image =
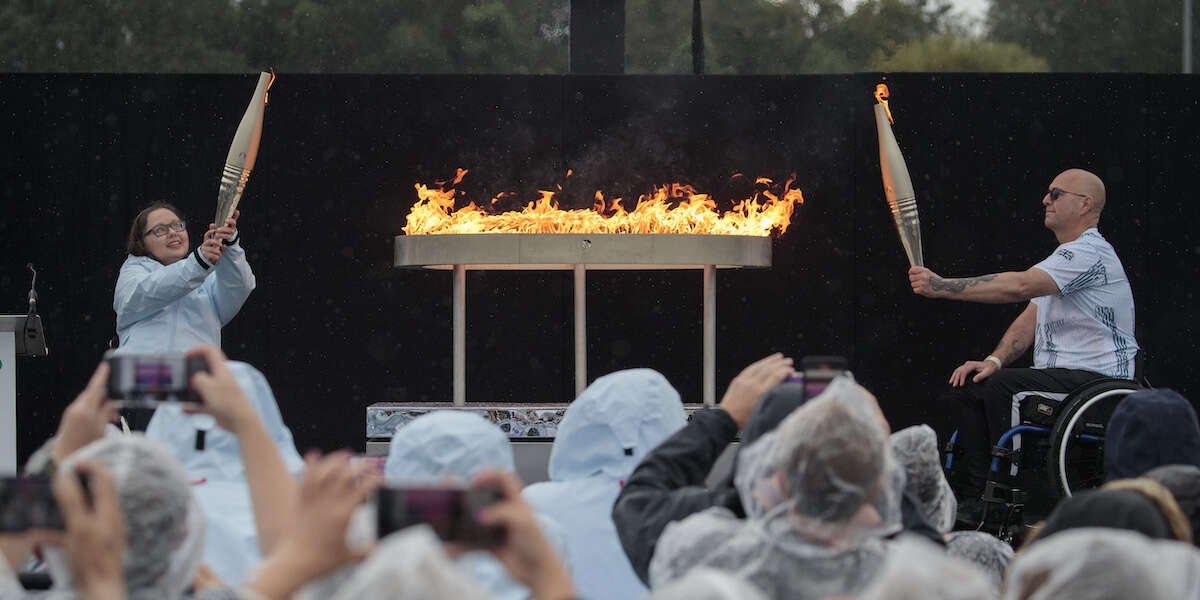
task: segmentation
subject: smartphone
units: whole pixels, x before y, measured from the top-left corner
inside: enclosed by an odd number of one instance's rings
[[[475,518],[476,513],[481,509],[497,502],[502,498],[499,490],[489,488],[446,486],[434,487],[381,487],[376,494],[376,525],[377,537],[381,538],[395,531],[417,524],[429,524],[441,540],[476,547],[494,547],[503,543],[505,536],[504,529],[483,526]]]
[[[10,476],[0,477],[0,532],[22,532],[35,529],[64,530],[65,524],[52,492],[50,476],[37,475],[35,476]]]
[[[804,384],[805,398],[811,399],[822,393],[832,380],[846,371],[847,361],[843,356],[806,356],[801,359],[801,368],[792,376],[786,381]]]
[[[190,390],[189,382],[192,375],[198,372],[207,372],[207,366],[203,357],[189,358],[182,354],[115,354],[111,350],[104,356],[110,367],[107,385],[108,398],[122,402],[124,406],[149,405],[164,401],[182,401],[199,402],[200,398]]]

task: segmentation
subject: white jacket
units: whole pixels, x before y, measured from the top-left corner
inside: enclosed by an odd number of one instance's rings
[[[254,275],[245,259],[245,250],[236,242],[228,247],[214,268],[206,264],[195,250],[183,259],[166,267],[150,256],[129,256],[122,266],[115,290],[113,307],[117,317],[117,329],[121,352],[183,352],[199,344],[220,345],[220,329],[236,315],[257,284]]]

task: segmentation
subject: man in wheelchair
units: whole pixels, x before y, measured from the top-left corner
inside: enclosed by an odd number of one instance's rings
[[[942,400],[958,429],[956,467],[951,483],[959,500],[959,520],[978,521],[990,462],[990,449],[1013,424],[1021,397],[1031,394],[1058,400],[1090,381],[1110,377],[1126,379],[1134,378],[1134,359],[1139,347],[1134,337],[1134,306],[1131,289],[1122,265],[1112,246],[1101,235],[1097,226],[1106,201],[1105,186],[1096,174],[1073,168],[1056,175],[1043,196],[1044,223],[1060,244],[1047,258],[1023,272],[1004,272],[966,278],[943,278],[923,267],[914,267],[908,271],[913,292],[922,296],[985,303],[1029,302],[1022,313],[1014,320],[994,350],[982,360],[968,360],[954,370]],[[1006,368],[1032,344],[1034,368]]]

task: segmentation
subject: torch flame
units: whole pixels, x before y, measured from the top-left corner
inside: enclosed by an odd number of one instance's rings
[[[876,90],[874,95],[878,103],[883,104],[888,118],[889,124],[894,124],[894,120],[890,111],[890,107],[888,101],[890,94],[889,90],[886,84],[881,83],[876,86]]]
[[[555,199],[556,192],[542,190],[538,199],[527,204],[523,210],[492,214],[473,202],[455,210],[455,202],[459,192],[447,186],[431,187],[419,183],[415,185],[418,199],[407,216],[403,232],[408,235],[486,233],[562,233],[715,234],[765,237],[776,231],[781,234],[788,228],[795,205],[804,203],[801,190],[793,187],[794,175],[779,189],[770,178],[758,178],[754,195],[735,204],[732,210],[720,213],[713,199],[690,186],[676,183],[656,187],[652,194],[640,195],[632,211],[625,208],[620,197],[607,202],[602,191],[596,191],[593,209],[560,209]],[[460,169],[454,183],[460,182],[467,170]]]
[[[273,67],[269,67],[270,78],[267,84],[267,90],[269,93],[269,90],[273,84],[276,78],[276,74],[274,72]],[[264,105],[269,102],[269,94],[264,94]]]

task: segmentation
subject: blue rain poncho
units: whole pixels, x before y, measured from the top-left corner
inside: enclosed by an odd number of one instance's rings
[[[385,466],[385,480],[388,485],[440,485],[449,480],[468,485],[484,470],[516,471],[513,453],[508,436],[495,424],[478,414],[448,410],[428,413],[417,418],[400,428],[393,436]],[[457,559],[458,566],[491,595],[504,600],[530,598],[530,592],[526,587],[511,579],[503,565],[488,552],[475,551],[464,554]],[[544,534],[561,556],[567,559],[561,527],[551,519],[539,514],[538,519]]]
[[[213,425],[211,416],[183,414],[176,404],[164,404],[157,409],[147,428],[146,437],[162,442],[182,464],[193,486],[193,492],[206,517],[208,532],[204,560],[224,581],[234,585],[240,584],[261,560],[254,514],[239,445],[233,434]],[[296,449],[291,432],[284,422],[271,388],[263,374],[247,362],[229,361],[228,366],[274,440],[276,447],[289,471],[296,476],[302,472],[304,463]],[[204,431],[204,449],[196,450],[197,431]]]
[[[1200,598],[1200,550],[1190,544],[1171,540],[1154,540],[1132,531],[1096,527],[1072,529],[1037,541],[1016,556],[1009,568],[1003,599],[1008,600],[1083,600],[1106,599],[1177,600]]]
[[[903,470],[895,465],[888,440],[888,432],[872,396],[847,377],[839,377],[818,397],[797,409],[773,431],[739,453],[735,482],[748,518],[742,521],[726,508],[712,508],[669,525],[660,538],[650,565],[651,585],[655,588],[680,578],[693,568],[707,566],[731,573],[765,592],[768,596],[818,600],[831,596],[857,594],[875,577],[885,556],[881,537],[900,530],[900,500],[904,484]]]
[[[240,242],[228,246],[215,266],[204,268],[194,253],[168,266],[149,256],[129,256],[122,265],[115,290],[113,308],[116,313],[119,353],[184,352],[198,344],[220,345],[220,328],[234,318],[256,285],[255,277],[245,258],[245,252]]]
[[[522,493],[539,514],[549,516],[562,526],[576,587],[582,598],[622,600],[641,597],[647,591],[633,570],[621,546],[611,517],[612,507],[623,483],[647,452],[684,426],[686,418],[679,394],[661,374],[651,369],[631,369],[617,372],[598,378],[569,406],[558,430],[549,461],[550,482],[532,484]]]

